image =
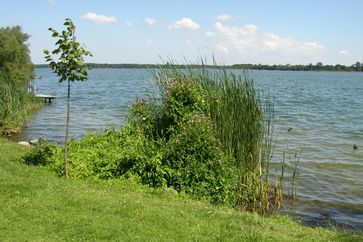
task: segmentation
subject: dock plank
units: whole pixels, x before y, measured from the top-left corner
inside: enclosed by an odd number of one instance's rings
[[[44,101],[46,104],[48,100],[48,104],[49,103],[53,102],[51,101],[57,98],[58,97],[54,95],[42,94],[35,94],[36,99],[37,98],[41,98],[45,100]]]

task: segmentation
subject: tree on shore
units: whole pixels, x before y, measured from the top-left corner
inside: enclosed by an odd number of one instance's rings
[[[92,54],[80,45],[80,43],[76,41],[75,32],[76,27],[70,18],[66,18],[64,24],[66,30],[59,32],[51,28],[48,30],[53,34],[51,35],[59,40],[55,43],[56,47],[53,51],[44,50],[45,58],[49,64],[53,72],[57,74],[59,78],[59,82],[67,81],[67,106],[66,131],[64,145],[64,174],[65,178],[68,178],[68,151],[67,147],[70,118],[70,102],[71,82],[78,81],[85,81],[88,79],[87,72],[90,68],[84,64],[84,56],[92,56]],[[57,56],[54,59],[53,55]]]
[[[21,26],[14,26],[12,27],[8,27],[0,28],[0,72],[4,75],[8,76],[9,78],[15,86],[20,86],[24,84],[31,79],[34,75],[33,68],[33,64],[30,58],[28,44],[26,43],[30,36],[27,34],[22,32]]]
[[[0,136],[10,136],[16,133],[24,123],[30,113],[38,107],[36,100],[31,98],[24,90],[24,84],[34,77],[33,64],[30,57],[28,39],[29,39],[29,35],[23,32],[21,26],[13,26],[11,27],[1,27],[0,30]]]

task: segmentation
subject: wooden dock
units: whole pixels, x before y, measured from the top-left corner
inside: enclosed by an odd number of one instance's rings
[[[47,103],[52,103],[52,100],[57,98],[57,96],[44,94],[35,94],[36,99],[37,98],[41,98],[44,99],[45,104],[46,103],[49,102]]]

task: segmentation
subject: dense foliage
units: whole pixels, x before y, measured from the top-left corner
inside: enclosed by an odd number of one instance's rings
[[[221,142],[223,151],[233,163],[238,172],[238,177],[234,180],[236,189],[235,198],[235,205],[242,210],[246,210],[257,211],[261,213],[265,213],[269,207],[275,204],[279,206],[282,198],[280,195],[282,191],[281,185],[276,183],[272,185],[270,181],[270,163],[272,155],[272,146],[273,124],[274,113],[273,104],[269,96],[263,96],[254,88],[253,81],[246,71],[243,76],[233,74],[226,67],[222,66],[213,71],[207,69],[203,66],[200,68],[187,68],[183,70],[171,67],[161,69],[161,71],[155,73],[155,83],[159,86],[162,97],[167,96],[165,90],[168,90],[168,86],[172,85],[175,79],[183,76],[199,87],[198,96],[201,100],[202,104],[201,108],[203,113],[210,119],[217,138]],[[270,188],[273,186],[277,187],[273,192]]]
[[[26,83],[30,79],[34,76],[33,69],[33,65],[30,59],[28,46],[27,41],[29,39],[29,35],[23,33],[20,26],[0,28],[0,73],[7,76],[16,86],[20,86]]]
[[[19,26],[0,28],[0,111],[0,135],[10,135],[15,132],[23,123],[31,112],[40,105],[35,99],[28,95],[25,91],[24,85],[33,77],[33,65],[30,59],[28,46],[26,42],[28,40],[29,36],[23,32]]]
[[[215,203],[234,203],[234,195],[236,175],[236,168],[223,152],[221,143],[217,137],[210,119],[202,113],[203,101],[198,93],[198,87],[186,79],[177,79],[167,87],[167,93],[162,101],[152,99],[148,100],[138,98],[130,109],[129,121],[120,131],[108,130],[101,136],[89,135],[79,141],[72,140],[69,144],[69,172],[71,177],[87,178],[85,177],[112,178],[123,176],[136,179],[141,182],[154,187],[170,187],[179,192],[184,192],[198,198],[203,198]],[[55,145],[46,143],[23,158],[28,164],[47,165],[61,174],[63,169],[62,154],[62,149]]]
[[[236,76],[222,68],[221,71],[211,72],[205,68],[197,69],[181,69],[170,67],[154,72],[154,80],[160,91],[156,98],[138,98],[130,108],[128,122],[119,130],[108,130],[100,136],[90,134],[79,141],[72,140],[69,144],[69,173],[71,177],[86,178],[100,178],[105,179],[121,177],[130,178],[153,187],[168,187],[180,192],[216,203],[228,204],[242,209],[264,213],[274,204],[279,205],[282,198],[280,184],[270,182],[269,164],[272,150],[271,143],[272,136],[273,106],[268,97],[262,101],[247,73],[244,77]],[[63,149],[51,144],[45,143],[23,158],[27,164],[46,165],[61,175],[64,167],[62,160]]]

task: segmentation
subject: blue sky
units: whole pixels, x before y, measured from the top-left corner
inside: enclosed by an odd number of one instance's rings
[[[350,65],[358,61],[363,62],[363,44],[362,18],[363,0],[306,0],[302,1],[286,0],[258,0],[254,1],[232,0],[215,1],[211,0],[136,0],[130,1],[102,0],[13,0],[2,2],[0,13],[0,27],[18,25],[23,26],[23,31],[31,35],[29,42],[33,63],[45,63],[42,49],[52,49],[55,41],[50,36],[48,28],[62,29],[64,18],[69,17],[74,21],[77,27],[77,40],[85,45],[95,56],[87,61],[99,63],[161,63],[161,59],[179,62],[195,62],[200,56],[210,60],[214,54],[218,62],[223,64],[244,63],[283,64],[304,64],[320,62],[327,64],[343,64]]]

